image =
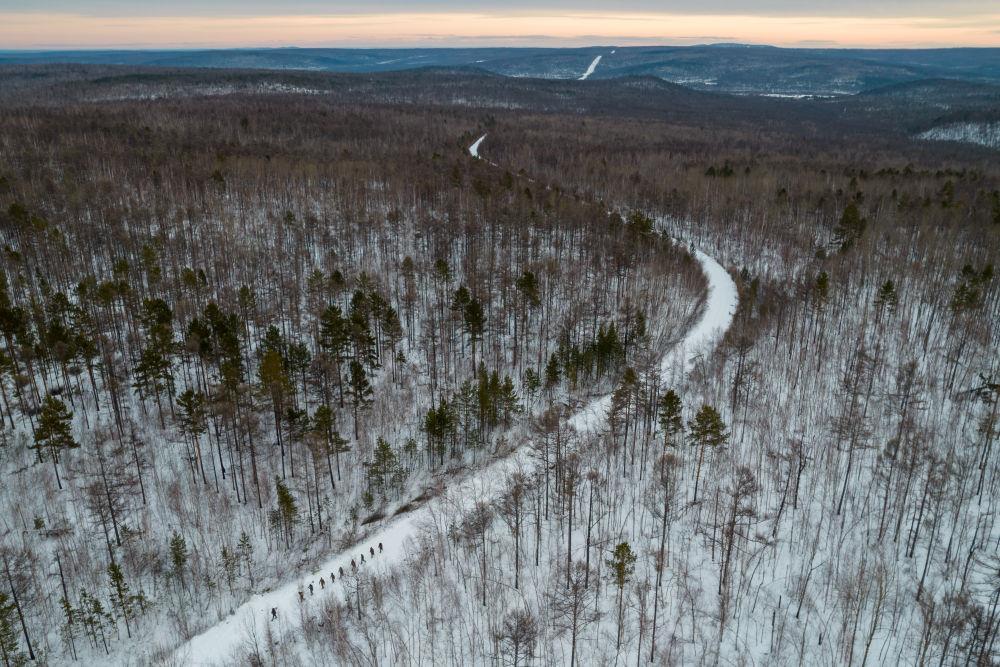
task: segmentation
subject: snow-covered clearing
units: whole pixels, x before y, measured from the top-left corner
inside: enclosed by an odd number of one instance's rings
[[[368,574],[380,575],[390,568],[406,563],[418,549],[424,526],[435,522],[437,516],[466,512],[477,503],[494,499],[502,493],[509,475],[517,470],[528,470],[537,464],[525,446],[513,454],[483,467],[418,508],[394,519],[362,541],[326,561],[318,571],[305,573],[276,589],[254,596],[224,621],[195,637],[175,651],[174,658],[179,664],[210,665],[226,661],[248,637],[266,638],[269,623],[278,623],[283,634],[300,626],[312,607],[333,594],[342,599],[349,594],[353,561]],[[700,264],[708,283],[706,302],[701,317],[679,342],[665,353],[660,363],[661,380],[665,383],[674,382],[689,372],[698,358],[711,352],[731,325],[738,303],[737,287],[727,271],[712,257],[696,250],[692,252]],[[608,394],[590,402],[570,418],[570,424],[580,432],[593,432],[604,423],[612,397]],[[485,134],[468,148],[471,155],[480,159],[479,150]],[[336,580],[320,589],[320,577]],[[271,609],[277,610],[278,620],[271,621]]]
[[[919,139],[935,141],[947,141],[976,144],[1000,150],[1000,123],[982,123],[968,122],[935,127],[918,135]]]
[[[479,153],[479,149],[482,143],[485,139],[487,135],[485,134],[478,139],[470,146],[469,151],[472,156],[476,158],[480,157]]]
[[[602,58],[602,55],[598,55],[591,63],[587,69],[584,73],[579,79],[581,81],[587,80],[595,71]]]

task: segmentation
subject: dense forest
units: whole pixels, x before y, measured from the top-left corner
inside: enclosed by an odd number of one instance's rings
[[[10,68],[0,78],[16,94],[0,105],[0,418],[0,555],[0,659],[5,664],[620,664],[994,664],[1000,657],[1000,454],[1000,288],[1000,162],[995,151],[909,137],[936,114],[907,97],[905,120],[868,124],[871,107],[727,97],[669,87],[643,93],[634,81],[596,82],[613,100],[598,107],[589,83],[489,81],[489,109],[466,96],[484,77],[422,73],[419,96],[405,74],[370,76],[168,72],[148,88],[150,74],[105,68]],[[668,363],[720,296],[708,260],[726,267],[740,304],[720,340],[676,369]],[[196,637],[227,637],[207,655]]]

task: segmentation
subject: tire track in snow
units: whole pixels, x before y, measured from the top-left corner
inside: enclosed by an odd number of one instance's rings
[[[411,562],[419,553],[420,537],[425,527],[447,524],[448,518],[470,510],[476,503],[495,499],[505,490],[507,477],[516,471],[530,471],[536,464],[526,446],[508,456],[485,466],[412,511],[393,519],[376,532],[325,562],[318,571],[307,573],[271,591],[255,595],[225,619],[176,649],[171,657],[179,665],[212,665],[225,661],[245,643],[248,634],[253,633],[261,652],[267,651],[265,644],[269,625],[278,638],[300,627],[302,619],[318,609],[318,604],[335,594],[342,600],[353,592],[357,579],[352,575],[351,562],[380,544],[385,548],[360,567],[363,573],[382,576],[392,568]],[[692,250],[709,283],[704,313],[679,343],[666,352],[660,364],[661,380],[664,386],[674,385],[690,372],[697,360],[713,350],[731,324],[738,304],[736,285],[725,269],[713,258],[698,250]],[[569,423],[581,433],[594,433],[605,423],[611,398],[609,394],[590,401],[570,418]],[[317,587],[300,602],[298,593],[332,574],[338,578],[323,589]],[[470,156],[480,160],[479,150],[486,134],[469,147]],[[271,609],[278,609],[279,620],[271,621]],[[340,568],[344,568],[345,576],[339,576]]]

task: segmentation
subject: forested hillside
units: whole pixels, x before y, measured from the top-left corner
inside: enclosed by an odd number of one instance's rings
[[[4,74],[25,96],[0,106],[0,234],[2,238],[0,495],[0,659],[10,664],[365,664],[992,664],[1000,658],[1000,487],[1000,288],[1000,170],[994,152],[864,129],[870,108],[737,99],[665,88],[631,114],[626,93],[598,107],[594,91],[638,90],[490,81],[492,98],[518,101],[479,110],[464,94],[484,78],[425,75],[419,96],[404,76],[265,81],[219,90],[192,74],[156,82],[98,81],[41,70],[37,83],[21,69]],[[713,346],[685,351],[719,294],[710,259],[738,291],[738,310]],[[911,100],[907,118],[931,118],[935,112]]]

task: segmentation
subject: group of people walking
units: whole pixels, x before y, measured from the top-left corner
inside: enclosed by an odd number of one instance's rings
[[[343,567],[338,567],[338,573],[330,571],[330,580],[331,586],[336,580],[337,573],[343,579],[345,572]],[[327,581],[321,575],[319,581],[320,589],[324,591]],[[359,566],[357,560],[352,559],[351,564],[352,572],[356,572]],[[299,603],[304,602],[305,596],[304,590],[298,590]],[[271,608],[271,620],[277,620],[277,607]],[[369,555],[372,560],[376,554],[375,547],[369,547]],[[310,582],[308,588],[310,596],[314,596],[314,583]],[[360,555],[360,562],[363,566],[366,563],[364,551]],[[383,551],[383,544],[379,541],[377,548],[380,555]]]

